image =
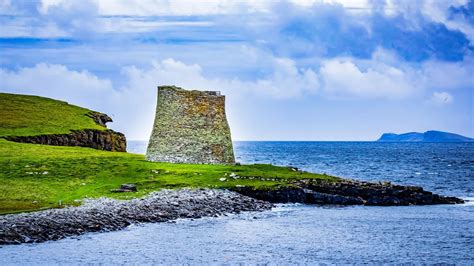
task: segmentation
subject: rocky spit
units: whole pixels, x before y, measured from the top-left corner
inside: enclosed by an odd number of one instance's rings
[[[262,189],[247,187],[238,187],[231,189],[237,192],[257,199],[275,203],[294,203],[317,204],[352,205],[385,206],[431,205],[438,204],[461,204],[465,202],[462,199],[435,194],[420,187],[416,186],[405,186],[393,184],[389,182],[381,182],[377,183],[343,179],[333,182],[314,180],[301,180],[292,182],[292,186],[275,189]]]
[[[0,216],[0,245],[27,243],[37,243],[52,240],[56,240],[89,232],[100,232],[118,230],[126,227],[133,223],[152,222],[163,222],[183,218],[190,218],[213,217],[230,213],[238,213],[244,211],[259,211],[271,209],[273,205],[268,202],[255,199],[233,192],[225,190],[205,189],[182,189],[178,190],[164,190],[153,193],[143,198],[128,200],[116,200],[107,198],[93,199],[86,199],[81,206],[25,213]]]

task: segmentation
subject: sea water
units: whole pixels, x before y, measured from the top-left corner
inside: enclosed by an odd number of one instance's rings
[[[449,263],[474,264],[474,202],[459,205],[384,207],[354,206],[350,207],[322,206],[311,206],[296,204],[280,205],[271,211],[192,220],[181,220],[171,223],[164,223],[133,225],[122,231],[90,234],[46,243],[0,247],[0,264],[50,264],[95,263],[111,264],[132,263],[136,264],[151,263],[320,263]],[[270,163],[278,165],[290,165],[304,170],[370,181],[389,181],[402,184],[418,185],[437,193],[474,200],[474,143],[388,143],[366,142],[235,142],[236,160],[242,163]],[[147,145],[143,142],[129,142],[129,152],[144,153]]]

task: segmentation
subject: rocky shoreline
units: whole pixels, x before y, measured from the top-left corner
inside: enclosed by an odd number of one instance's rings
[[[274,205],[268,202],[257,200],[231,191],[210,189],[181,189],[179,190],[164,190],[153,193],[143,198],[128,200],[117,200],[105,198],[85,200],[81,206],[56,209],[27,213],[15,214],[0,216],[0,245],[28,243],[37,243],[52,240],[57,240],[67,237],[80,235],[89,232],[102,232],[122,229],[133,223],[150,222],[163,222],[183,218],[191,218],[212,217],[232,213],[238,213],[244,211],[258,211],[269,210]]]
[[[417,186],[406,186],[391,184],[390,182],[376,183],[343,179],[334,182],[308,179],[292,182],[293,186],[275,189],[258,189],[247,187],[237,187],[232,190],[250,197],[274,203],[294,203],[317,204],[356,205],[381,206],[397,206],[420,205],[449,204],[460,204],[465,202],[462,199],[438,195]]]
[[[116,200],[107,198],[93,199],[86,199],[81,206],[25,213],[0,216],[0,245],[10,244],[35,243],[75,236],[89,232],[95,232],[119,230],[133,223],[150,222],[163,222],[183,218],[193,218],[210,217],[245,211],[261,211],[271,209],[274,203],[334,204],[341,205],[396,206],[444,204],[456,204],[465,203],[461,198],[440,196],[424,190],[420,187],[395,185],[388,182],[382,183],[374,183],[342,179],[335,182],[316,180],[301,180],[293,182],[291,186],[271,189],[255,188],[240,186],[232,188],[233,191],[218,189],[192,189],[164,190],[152,193],[144,198],[128,200]]]

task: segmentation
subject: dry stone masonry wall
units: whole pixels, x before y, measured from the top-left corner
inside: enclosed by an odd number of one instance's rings
[[[154,126],[147,150],[147,159],[151,161],[160,162],[185,163],[208,164],[231,164],[235,162],[232,144],[230,129],[226,118],[225,107],[225,96],[219,94],[221,92],[208,91],[185,90],[181,88],[173,86],[160,86],[158,89],[158,101]]]

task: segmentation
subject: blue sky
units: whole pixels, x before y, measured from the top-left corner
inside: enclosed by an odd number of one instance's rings
[[[0,90],[6,92],[34,94],[63,100],[110,114],[115,122],[109,126],[124,133],[132,140],[147,140],[151,131],[156,103],[156,85],[172,84],[194,89],[219,90],[226,95],[228,119],[235,140],[374,140],[384,132],[424,131],[434,129],[474,136],[474,1],[414,0],[372,0],[231,1],[213,0],[192,2],[181,0],[168,1],[158,0],[60,0],[26,1],[0,0]]]

